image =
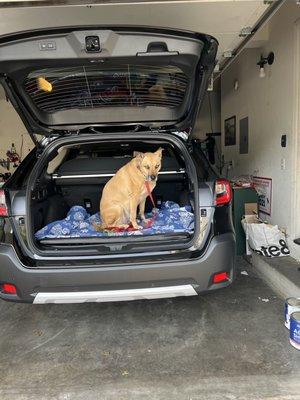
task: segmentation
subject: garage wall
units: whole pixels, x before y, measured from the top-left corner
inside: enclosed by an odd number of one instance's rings
[[[294,256],[300,259],[300,250],[298,246],[292,244],[292,239],[300,235],[300,222],[294,225],[293,220],[296,216],[294,199],[295,177],[297,175],[294,149],[296,141],[294,136],[300,134],[295,131],[293,119],[296,111],[295,93],[296,79],[294,75],[295,62],[296,34],[295,22],[300,16],[300,7],[293,2],[287,2],[269,23],[269,39],[261,49],[247,49],[240,56],[222,76],[221,91],[222,144],[225,163],[233,160],[234,166],[228,173],[229,177],[248,174],[272,178],[273,184],[272,214],[269,220],[287,230],[290,245]],[[237,120],[237,145],[224,147],[224,119],[236,114]],[[239,119],[249,116],[249,154],[239,155]],[[272,50],[275,54],[275,60],[273,66],[266,66],[266,78],[259,78],[259,68],[256,64],[262,53],[265,57]],[[281,134],[287,134],[288,142],[286,149],[281,147]],[[239,82],[239,90],[234,90],[234,80]],[[285,161],[285,169],[280,165]]]
[[[23,143],[22,158],[24,158],[33,147],[32,141],[30,137],[26,132],[26,130],[21,120],[11,104],[6,101],[2,87],[0,90],[0,159],[7,159],[6,154],[7,150],[11,148],[12,143],[14,143],[17,151],[20,155],[22,143],[23,138]],[[15,169],[11,166],[9,171],[1,166],[0,167],[0,173],[7,172],[13,172]]]
[[[195,127],[194,132],[194,136],[200,139],[206,139],[206,133],[210,133],[213,127],[213,132],[221,132],[221,94],[220,90],[215,90],[217,91],[207,92],[198,116]],[[211,110],[210,111],[209,98],[210,97]],[[212,115],[212,121],[210,120]]]
[[[201,140],[205,140],[207,138],[206,134],[213,132],[221,132],[221,96],[220,85],[218,85],[215,91],[207,92],[197,118],[194,129],[193,136],[194,137]],[[215,141],[216,147],[215,151],[216,163],[215,165],[218,170],[221,165],[221,136],[215,136]]]

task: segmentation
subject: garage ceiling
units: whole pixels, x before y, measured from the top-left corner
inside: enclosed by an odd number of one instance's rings
[[[232,51],[238,47],[244,38],[239,36],[242,29],[248,28],[252,29],[264,14],[268,13],[269,8],[281,2],[264,1],[240,0],[230,1],[224,0],[152,1],[120,1],[100,1],[93,1],[88,4],[76,1],[30,1],[0,2],[0,35],[7,34],[13,32],[49,27],[67,26],[81,24],[94,25],[124,25],[128,24],[166,27],[183,29],[207,33],[217,38],[220,44],[218,56],[221,66],[227,62],[223,55],[228,51]]]

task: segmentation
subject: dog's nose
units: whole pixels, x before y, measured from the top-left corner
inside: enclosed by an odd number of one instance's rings
[[[150,177],[153,182],[156,178],[156,176],[155,175],[151,175]]]

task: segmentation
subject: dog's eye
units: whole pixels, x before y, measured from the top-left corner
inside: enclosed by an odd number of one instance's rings
[[[161,166],[159,164],[154,167],[157,169]]]
[[[149,165],[145,165],[145,167],[148,171],[150,168],[150,166]]]

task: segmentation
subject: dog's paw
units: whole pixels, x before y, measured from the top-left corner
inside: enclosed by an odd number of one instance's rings
[[[142,230],[143,228],[143,226],[136,224],[135,225],[134,223],[133,228],[137,230]]]

